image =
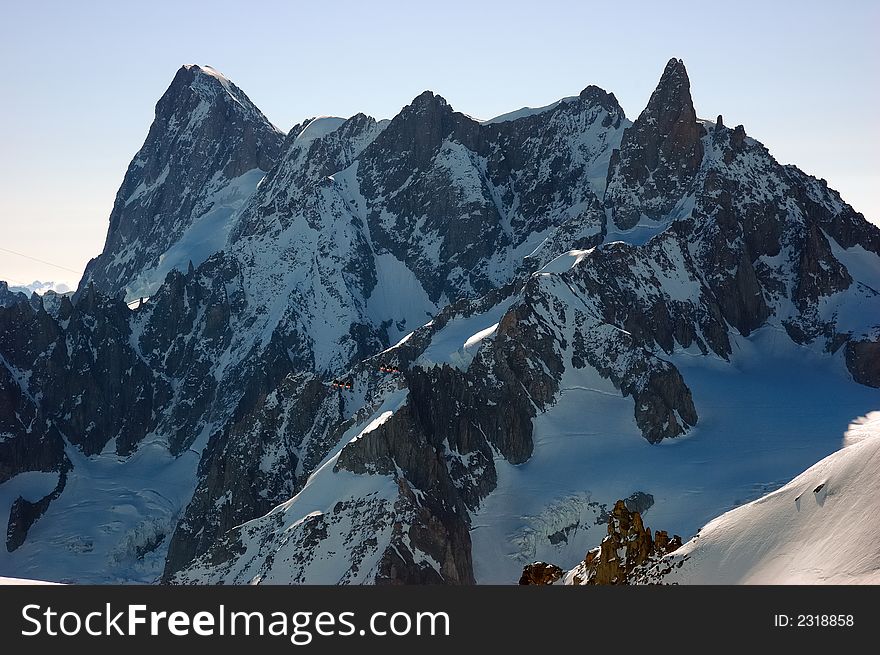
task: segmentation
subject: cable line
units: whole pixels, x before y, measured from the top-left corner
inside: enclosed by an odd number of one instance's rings
[[[81,271],[74,270],[67,267],[50,262],[37,258],[15,251],[6,248],[0,247],[0,251],[1,251],[20,256],[43,264],[51,266],[79,275]]]

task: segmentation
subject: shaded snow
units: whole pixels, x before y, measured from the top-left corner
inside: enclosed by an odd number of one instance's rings
[[[67,453],[73,464],[63,493],[51,503],[45,514],[32,525],[25,543],[12,553],[0,548],[0,573],[79,583],[154,583],[161,574],[171,533],[182,509],[192,495],[197,479],[198,453],[207,441],[203,436],[191,449],[178,457],[173,457],[162,442],[143,443],[135,454],[124,460],[106,449],[101,455],[86,457],[77,448],[67,447]],[[0,521],[6,524],[10,504],[24,488],[27,500],[37,500],[53,490],[58,479],[58,473],[23,473],[0,485]],[[158,541],[158,547],[147,553],[139,552]]]
[[[430,299],[414,273],[402,262],[389,253],[374,255],[377,283],[367,301],[367,313],[376,325],[389,322],[386,330],[389,343],[396,343],[406,334],[422,325],[436,313],[439,309]]]
[[[265,174],[261,169],[255,168],[228,182],[212,195],[206,198],[202,205],[208,209],[193,221],[171,247],[161,255],[156,266],[140,272],[136,278],[126,285],[125,299],[129,302],[153,295],[164,281],[168,273],[173,270],[186,271],[190,261],[197,266],[226,246],[228,236],[235,221],[236,214],[253,194]]]
[[[876,510],[880,484],[880,412],[873,412],[858,422],[861,439],[822,460],[778,490],[714,519],[701,529],[699,535],[660,563],[660,569],[684,559],[684,563],[662,578],[664,582],[688,584],[880,584],[880,514]]]
[[[478,583],[516,583],[524,564],[538,558],[570,569],[606,534],[606,524],[591,522],[587,501],[611,505],[638,490],[654,495],[655,502],[646,515],[646,524],[688,538],[713,517],[779,487],[799,472],[839,448],[848,425],[855,418],[880,407],[880,391],[852,383],[841,360],[793,344],[782,331],[764,327],[749,338],[736,339],[731,364],[717,358],[678,352],[672,358],[691,390],[700,420],[689,436],[650,446],[634,423],[632,402],[590,368],[565,371],[558,402],[534,420],[534,454],[528,462],[514,467],[497,454],[498,485],[473,517],[472,537],[475,575]],[[551,545],[547,534],[576,521],[582,522],[568,534],[568,542]],[[583,499],[576,508],[565,500],[573,497]]]
[[[423,367],[447,364],[464,369],[469,365],[483,340],[493,336],[500,320],[516,298],[512,297],[484,312],[468,317],[457,317],[451,320],[433,336],[430,346],[416,360],[415,365]]]
[[[544,273],[563,273],[569,270],[581,262],[593,249],[586,250],[572,250],[559,256],[546,264],[539,272]]]
[[[826,234],[825,235],[829,242],[834,257],[846,267],[852,278],[880,293],[880,256],[866,249],[859,244],[847,249],[842,248],[833,238]]]
[[[346,119],[330,116],[322,116],[314,119],[307,124],[295,139],[294,143],[300,146],[304,146],[318,139],[322,138],[335,131],[345,123]]]

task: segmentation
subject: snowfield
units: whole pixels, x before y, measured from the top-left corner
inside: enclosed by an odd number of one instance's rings
[[[726,513],[712,521],[680,549],[662,560],[655,568],[664,569],[672,563],[673,569],[661,579],[664,583],[693,584],[880,584],[880,513],[876,512],[880,481],[880,412],[873,412],[853,423],[847,433],[847,446],[814,465],[781,488],[755,501]]]
[[[35,580],[16,578],[4,577],[0,577],[0,586],[9,586],[32,585],[57,585],[58,583]]]
[[[767,326],[750,337],[737,339],[731,362],[681,351],[672,356],[691,388],[700,421],[691,434],[653,446],[642,437],[633,419],[632,402],[590,368],[565,373],[561,385],[562,392],[557,404],[535,418],[534,453],[530,460],[515,467],[497,454],[498,486],[484,501],[473,519],[472,538],[475,576],[479,584],[515,584],[525,564],[539,559],[570,569],[607,534],[600,504],[610,509],[616,500],[640,491],[652,495],[655,503],[644,513],[645,525],[689,538],[713,518],[783,486],[796,475],[868,429],[850,423],[880,407],[879,391],[853,383],[840,360],[792,343],[782,331]],[[853,512],[866,512],[877,505],[872,493],[880,488],[880,458],[865,464],[865,477],[877,477],[853,503]],[[799,551],[801,538],[808,545],[829,529],[812,523],[778,544],[779,553]],[[709,562],[693,582],[737,582],[736,577],[712,579],[717,564]],[[802,498],[801,507],[813,502],[811,492]],[[767,575],[753,581],[769,581],[774,569],[766,569]],[[793,495],[785,506],[794,512]],[[878,518],[873,536],[880,536]],[[735,543],[748,543],[746,536]]]
[[[163,443],[154,442],[145,444],[130,458],[120,458],[110,449],[99,455],[87,457],[74,447],[67,448],[75,467],[70,471],[64,492],[32,526],[28,540],[12,553],[0,548],[0,569],[6,574],[46,578],[65,583],[98,584],[155,583],[161,573],[172,530],[196,483],[197,453],[194,449],[174,458]],[[58,473],[26,472],[0,486],[0,522],[6,526],[12,504],[19,495],[33,502],[48,494],[58,482]],[[194,448],[203,448],[207,437]]]

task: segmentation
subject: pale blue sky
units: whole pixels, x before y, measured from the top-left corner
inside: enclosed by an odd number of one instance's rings
[[[573,2],[449,1],[428,3],[377,1],[294,2],[242,1],[61,2],[0,0],[0,245],[79,271],[102,248],[110,209],[128,163],[143,142],[157,101],[182,63],[210,64],[228,76],[282,129],[319,113],[346,117],[360,110],[379,118],[392,116],[422,90],[433,89],[461,111],[483,119],[524,106],[541,106],[593,83],[615,94],[631,119],[640,113],[670,56],[685,59],[698,115],[712,119],[721,112],[727,125],[744,124],[747,132],[765,143],[779,160],[826,179],[857,209],[880,224],[878,165],[880,87],[878,83],[880,3],[872,1],[804,2]],[[56,279],[73,285],[80,276],[0,251],[0,280]]]

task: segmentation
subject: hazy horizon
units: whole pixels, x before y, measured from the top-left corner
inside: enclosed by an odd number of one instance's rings
[[[743,124],[748,134],[765,144],[776,158],[824,179],[870,221],[880,224],[876,154],[880,130],[873,116],[878,105],[876,28],[880,22],[880,7],[868,2],[849,3],[844,11],[814,3],[742,3],[733,11],[695,3],[635,4],[615,16],[606,3],[542,3],[541,12],[526,4],[453,2],[432,9],[394,2],[333,4],[334,12],[303,3],[212,3],[210,13],[195,4],[179,5],[162,0],[145,8],[100,1],[81,6],[52,1],[7,7],[0,31],[0,72],[9,101],[0,106],[0,218],[0,279],[16,283],[51,280],[75,287],[85,263],[101,251],[114,198],[129,162],[145,139],[156,103],[182,63],[210,64],[237,84],[277,127],[285,131],[308,116],[366,114],[388,119],[426,88],[444,96],[455,109],[484,120],[526,106],[542,106],[594,84],[614,93],[631,120],[642,111],[669,57],[682,57],[688,70],[698,116],[712,120],[721,113],[727,125]]]

